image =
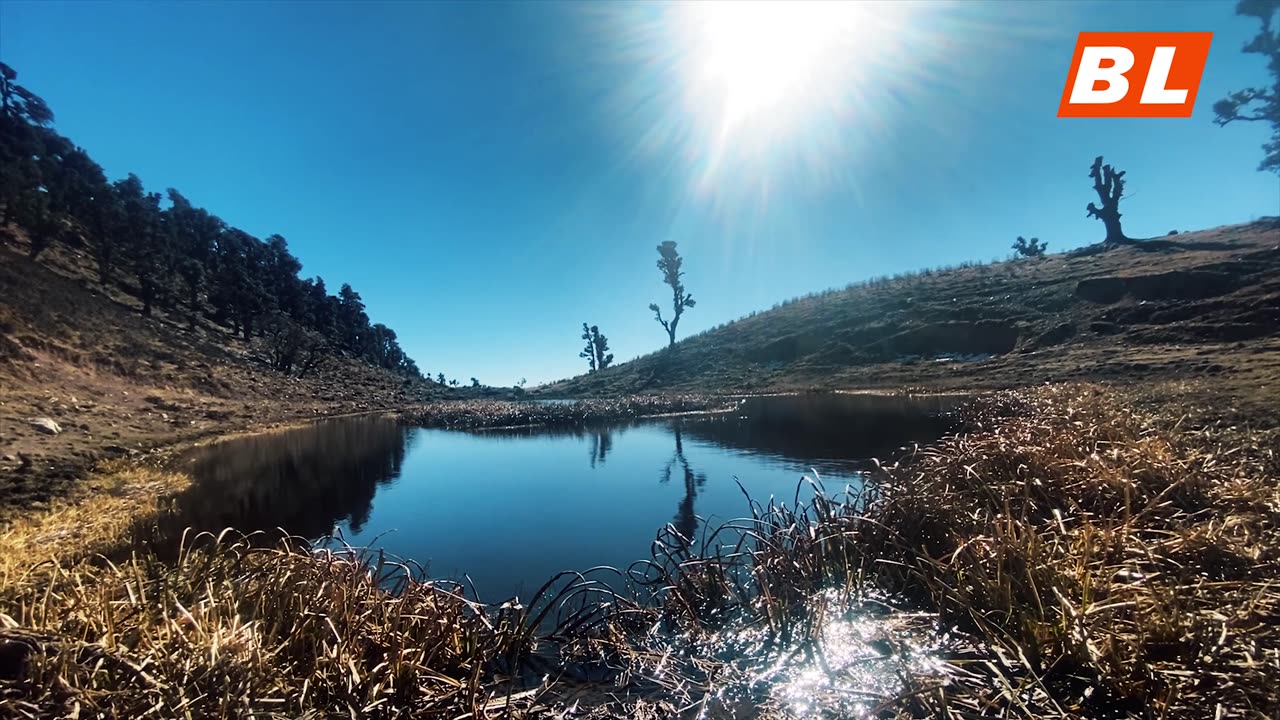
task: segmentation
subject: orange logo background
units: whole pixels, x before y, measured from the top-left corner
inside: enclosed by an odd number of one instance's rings
[[[1120,118],[1191,117],[1212,39],[1212,32],[1080,32],[1058,111],[1058,117],[1097,117]],[[1124,47],[1133,53],[1133,67],[1123,73],[1129,89],[1120,100],[1107,103],[1071,103],[1072,97],[1081,69],[1081,61],[1086,47]],[[1185,101],[1181,103],[1142,103],[1143,93],[1158,47],[1176,47],[1167,78],[1162,86],[1170,91],[1187,90]],[[1098,80],[1093,83],[1093,89],[1102,91],[1107,85],[1106,81]],[[1115,65],[1105,61],[1099,66],[1105,69]],[[1085,81],[1090,77],[1090,68],[1086,68]],[[1151,82],[1159,85],[1159,78],[1151,78]]]

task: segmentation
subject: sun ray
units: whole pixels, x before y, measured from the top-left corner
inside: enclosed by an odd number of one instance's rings
[[[660,170],[686,188],[686,196],[725,218],[761,212],[787,197],[818,195],[836,189],[857,191],[855,167],[894,139],[897,124],[906,114],[945,111],[927,106],[929,91],[965,73],[953,63],[964,39],[953,34],[965,3],[903,0],[714,0],[703,2],[609,4],[604,11],[611,55],[624,70],[608,91],[613,123],[633,136],[628,154],[666,163]]]

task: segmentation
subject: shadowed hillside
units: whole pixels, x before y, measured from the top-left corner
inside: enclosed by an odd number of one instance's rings
[[[554,384],[542,391],[545,395],[583,395],[682,390],[724,391],[905,386],[933,388],[1003,387],[1067,380],[1208,380],[1252,389],[1280,383],[1280,223],[1272,219],[1116,246],[1099,245],[1045,257],[943,269],[875,280],[795,300],[680,341],[675,346],[602,371]]]
[[[138,300],[116,287],[100,285],[88,271],[87,250],[61,246],[49,249],[37,262],[27,258],[22,231],[0,233],[0,410],[0,471],[6,479],[0,491],[0,514],[57,497],[94,462],[185,440],[296,419],[403,406],[450,392],[438,385],[401,376],[350,357],[332,356],[303,377],[278,372],[269,363],[269,349],[263,337],[247,342],[217,324],[202,319],[193,325],[185,315],[157,308],[149,319],[138,313]]]
[[[53,129],[54,113],[35,92],[19,84],[17,71],[0,61],[0,473],[0,518],[15,506],[38,505],[54,497],[96,460],[214,433],[306,417],[399,406],[444,393],[427,382],[390,327],[372,321],[359,294],[348,283],[330,295],[322,277],[300,277],[302,265],[279,234],[260,239],[225,222],[173,189],[150,193],[133,173],[112,183],[87,151]]]

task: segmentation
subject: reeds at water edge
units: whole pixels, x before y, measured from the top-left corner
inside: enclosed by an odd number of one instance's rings
[[[262,547],[232,533],[187,537],[176,562],[162,562],[142,546],[122,555],[37,558],[0,586],[0,716],[157,717],[845,717],[1064,717],[1265,718],[1280,715],[1280,464],[1274,436],[1215,426],[1189,431],[1177,418],[1145,414],[1104,387],[1058,386],[981,396],[966,410],[963,430],[871,473],[857,497],[814,483],[787,499],[747,499],[745,517],[687,538],[670,526],[656,539],[651,556],[631,567],[561,575],[524,602],[484,607],[386,555],[285,545]],[[849,634],[835,631],[850,617],[871,627],[865,658],[839,659]],[[808,704],[801,709],[785,691],[803,674]]]

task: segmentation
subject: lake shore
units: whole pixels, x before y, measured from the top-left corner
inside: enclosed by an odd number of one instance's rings
[[[834,587],[852,598],[872,589],[893,599],[894,612],[923,614],[973,640],[969,651],[951,649],[945,695],[928,676],[885,710],[943,712],[1002,706],[1015,716],[1095,715],[1157,705],[1170,717],[1198,717],[1249,706],[1265,714],[1279,673],[1271,629],[1280,601],[1267,583],[1280,561],[1274,437],[1233,426],[1179,424],[1190,409],[1136,410],[1143,399],[1087,385],[990,394],[976,403],[963,433],[882,472],[863,516],[828,503],[805,517],[767,512],[759,531],[772,540],[744,558],[757,585],[745,595],[715,582],[673,583],[662,604],[599,614],[558,651],[581,653],[576,660],[612,658],[595,696],[597,717],[663,716],[707,693],[706,667],[668,666],[688,675],[658,694],[651,660],[681,643],[707,640],[712,609],[773,629],[813,627],[814,597]],[[18,546],[13,528],[5,535],[0,644],[21,656],[29,678],[63,678],[63,684],[0,679],[0,691],[39,716],[80,705],[83,711],[129,713],[142,707],[199,708],[217,715],[224,696],[241,709],[299,714],[343,708],[373,716],[449,716],[501,705],[513,687],[501,680],[510,662],[532,651],[539,601],[502,611],[478,608],[419,583],[395,599],[370,580],[395,568],[370,569],[342,555],[307,556],[284,550],[251,550],[231,537],[189,549],[173,567],[140,552],[111,566],[92,560],[88,538],[63,537],[45,527]],[[182,481],[150,470],[119,468],[116,473],[141,473],[104,495],[122,503],[153,501]],[[573,686],[522,688],[514,705],[530,716],[557,717],[557,703]],[[123,507],[87,506],[61,520],[84,527],[87,518],[116,518],[97,540],[128,530]],[[509,407],[475,406],[451,419],[458,424],[510,421]],[[715,567],[694,555],[682,557],[687,577]],[[328,617],[333,629],[296,623],[310,612]],[[673,630],[662,640],[635,630],[657,623]],[[788,711],[766,693],[760,705],[781,718]],[[441,649],[434,657],[404,655],[412,647]],[[742,680],[726,665],[719,681],[727,686]]]
[[[569,426],[585,422],[627,420],[675,413],[721,411],[734,404],[718,397],[687,394],[664,396],[636,396],[612,399],[588,399],[559,404],[498,400],[439,400],[405,406],[329,414],[319,418],[278,418],[273,416],[256,425],[228,422],[219,431],[211,430],[180,439],[158,438],[154,447],[100,460],[80,470],[81,478],[61,495],[24,512],[10,512],[0,532],[0,554],[18,560],[21,565],[31,564],[30,557],[79,559],[126,543],[131,527],[162,511],[168,499],[188,487],[192,477],[175,467],[175,459],[196,448],[240,437],[288,431],[324,419],[386,413],[414,426],[460,429],[497,428],[528,425]]]

